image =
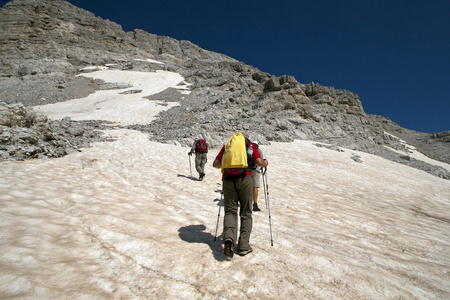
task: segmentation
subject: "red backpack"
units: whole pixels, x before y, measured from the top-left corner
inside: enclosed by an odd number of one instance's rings
[[[204,139],[200,139],[197,141],[196,150],[199,152],[203,153],[207,153],[208,151],[208,146],[205,140]]]

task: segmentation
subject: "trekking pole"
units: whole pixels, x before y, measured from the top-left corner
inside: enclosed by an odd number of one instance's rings
[[[191,159],[191,155],[187,155],[189,156],[189,161],[190,171],[190,175],[192,178],[192,174]]]
[[[273,247],[272,227],[271,221],[270,204],[269,199],[269,195],[267,179],[267,169],[264,173],[266,186],[267,198],[268,209],[269,215],[270,232],[271,240],[271,246]]]
[[[263,181],[264,195],[265,199],[266,209],[268,208],[267,198],[266,193],[265,178],[264,178],[266,170],[266,168],[263,169],[261,168],[262,177]]]
[[[221,192],[221,198],[219,204],[219,209],[217,222],[216,227],[214,239],[215,242],[216,240],[218,227],[220,216],[220,212],[221,208],[222,200],[223,191],[219,191]]]

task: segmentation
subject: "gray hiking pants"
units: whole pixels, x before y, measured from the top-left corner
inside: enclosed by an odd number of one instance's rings
[[[224,209],[225,210],[223,240],[232,239],[235,244],[237,240],[237,233],[238,219],[237,215],[238,207],[238,202],[240,206],[239,214],[241,223],[239,240],[238,243],[239,250],[245,250],[249,249],[250,236],[252,229],[252,213],[253,191],[253,185],[252,176],[247,175],[242,178],[230,178],[226,177],[223,181]]]
[[[207,155],[206,153],[196,152],[195,155],[195,163],[196,169],[200,176],[204,175],[204,167],[207,161]]]

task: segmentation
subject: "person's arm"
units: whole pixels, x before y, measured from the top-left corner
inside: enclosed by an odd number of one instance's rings
[[[221,162],[224,151],[224,146],[223,146],[216,157],[213,163],[213,167],[217,168],[221,168]]]
[[[257,158],[255,161],[256,165],[262,168],[267,167],[268,165],[268,161],[264,159],[264,160],[261,158]]]
[[[197,140],[195,140],[192,146],[190,152],[189,150],[188,155],[192,155],[195,151]]]
[[[221,162],[219,160],[215,159],[213,163],[213,167],[217,168],[221,168]]]
[[[257,148],[261,158],[264,160],[264,155],[262,150],[258,147],[259,148]]]
[[[262,168],[267,167],[268,165],[268,161],[262,158],[263,157],[259,154],[263,152],[258,149],[258,148],[254,146],[257,150],[258,151],[253,151],[252,158],[256,165]]]

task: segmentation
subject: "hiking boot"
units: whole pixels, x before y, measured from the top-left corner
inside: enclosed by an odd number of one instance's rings
[[[201,181],[202,181],[205,175],[205,173],[201,173],[203,174],[200,174],[199,179]]]
[[[227,258],[231,259],[232,258],[234,253],[233,248],[233,244],[232,240],[229,239],[224,242],[224,254]]]
[[[243,250],[239,249],[238,254],[238,255],[243,256],[244,256],[252,252],[253,250],[251,246],[246,250]]]
[[[253,211],[257,212],[255,211],[261,211],[258,206],[256,202],[254,203],[253,204]]]

